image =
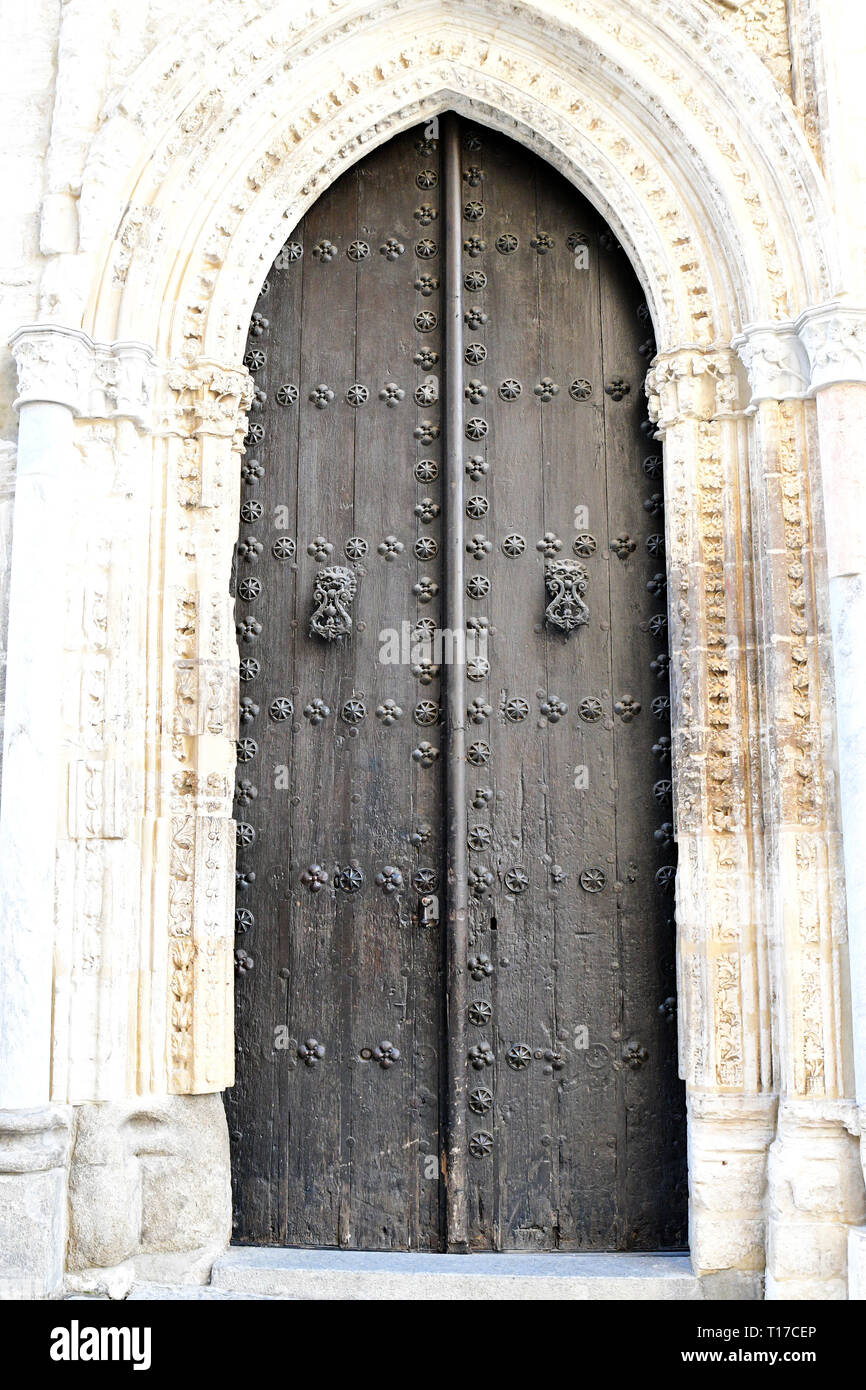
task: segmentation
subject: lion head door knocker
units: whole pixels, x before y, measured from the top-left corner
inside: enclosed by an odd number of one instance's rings
[[[319,569],[316,573],[313,590],[313,601],[317,605],[310,619],[310,635],[320,637],[327,641],[341,640],[350,636],[352,629],[352,618],[349,611],[357,591],[357,579],[353,571],[343,566],[330,566]]]
[[[578,561],[557,558],[548,560],[545,565],[545,585],[549,601],[545,614],[546,621],[568,633],[589,622],[589,610],[584,600],[588,579],[586,568]]]

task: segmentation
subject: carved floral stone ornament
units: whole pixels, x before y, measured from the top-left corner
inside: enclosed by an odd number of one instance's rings
[[[584,600],[588,581],[587,569],[578,561],[557,558],[547,560],[545,567],[545,585],[549,601],[545,611],[545,618],[548,623],[568,633],[589,622],[589,610]]]
[[[352,620],[350,609],[357,593],[357,578],[355,572],[343,566],[329,566],[318,570],[314,578],[313,601],[317,605],[310,619],[310,635],[320,637],[326,641],[342,640],[349,637],[352,631]]]

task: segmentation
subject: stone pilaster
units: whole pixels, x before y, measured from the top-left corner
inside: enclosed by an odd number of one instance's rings
[[[99,1100],[139,1093],[217,1091],[232,1081],[233,882],[234,840],[230,801],[237,713],[236,646],[229,582],[238,498],[238,462],[251,392],[249,375],[206,360],[161,366],[141,343],[97,344],[80,332],[50,324],[19,330],[14,336],[22,418],[11,630],[12,671],[3,812],[8,840],[6,900],[22,918],[1,968],[8,985],[9,1049],[25,1050],[28,1064],[7,1066],[8,1104]],[[167,662],[148,658],[157,649],[169,653]],[[65,614],[56,598],[70,595]]]
[[[674,754],[675,813],[679,851],[677,906],[681,1067],[688,1086],[690,1123],[690,1220],[692,1257],[697,1272],[711,1281],[718,1297],[759,1297],[764,1258],[764,1170],[774,1108],[764,904],[759,882],[763,851],[755,749],[753,580],[748,547],[748,491],[743,486],[744,422],[741,408],[742,368],[730,349],[703,351],[688,348],[661,356],[647,379],[650,410],[664,441]]]
[[[810,366],[810,393],[815,399],[822,493],[827,539],[827,564],[834,661],[834,683],[841,820],[843,832],[855,1093],[860,1114],[851,1127],[861,1133],[861,1169],[866,1175],[866,1152],[862,1136],[866,1127],[866,857],[860,852],[866,819],[866,731],[862,715],[863,692],[866,687],[866,650],[863,635],[866,630],[866,309],[855,305],[834,303],[805,311],[796,323]],[[866,1298],[866,1226],[850,1228],[849,1243],[850,1298]]]
[[[172,652],[158,697],[163,715],[158,757],[160,769],[155,827],[161,860],[161,890],[153,905],[157,913],[167,910],[167,1089],[183,1093],[223,1089],[233,1081],[234,822],[230,819],[237,724],[237,644],[229,582],[239,499],[239,457],[248,423],[245,413],[252,399],[252,382],[245,370],[228,370],[206,359],[190,364],[172,364],[166,375],[160,413],[160,432],[164,435],[166,483],[171,495],[163,543],[165,564],[161,619],[164,649]]]
[[[826,580],[826,544],[839,545],[837,523],[825,530],[822,494],[814,485],[830,461],[810,392],[820,388],[825,366],[806,348],[825,311],[816,311],[795,324],[757,325],[735,340],[750,381],[749,427],[753,534],[761,539],[757,578],[762,633],[759,648],[763,813],[766,827],[770,975],[777,1011],[774,1032],[774,1069],[780,1094],[780,1119],[768,1173],[768,1298],[845,1297],[847,1224],[861,1219],[863,1184],[852,1134],[853,1092],[849,967],[833,721],[833,654],[827,633],[833,608]],[[836,685],[846,683],[836,650]],[[838,1203],[827,1205],[825,1190],[839,1193]]]

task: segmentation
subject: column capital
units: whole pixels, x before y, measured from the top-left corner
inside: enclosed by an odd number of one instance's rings
[[[753,412],[762,401],[802,400],[809,393],[810,371],[808,358],[794,323],[774,323],[759,323],[746,326],[742,333],[733,338],[732,345],[746,369],[751,395],[748,409]]]
[[[646,379],[649,414],[661,433],[687,419],[702,421],[739,416],[741,412],[742,388],[740,378],[742,370],[735,352],[725,345],[707,348],[689,345],[658,354]]]
[[[246,367],[228,367],[210,358],[198,358],[191,362],[170,362],[164,378],[169,398],[164,424],[170,430],[173,423],[179,427],[177,432],[196,436],[209,435],[231,439],[240,447],[247,424],[245,414],[255,400],[254,382]],[[235,439],[240,431],[241,441]]]
[[[108,344],[97,343],[81,330],[54,323],[22,325],[12,333],[9,343],[18,371],[18,392],[16,408],[35,402],[50,402],[65,405],[76,416],[93,419],[129,418],[143,427],[150,426],[154,380],[157,367],[156,353],[147,344],[135,341],[119,341]]]
[[[796,327],[810,364],[810,395],[830,386],[854,383],[866,383],[866,308],[853,305],[834,303],[808,309],[796,320]]]
[[[830,386],[866,382],[866,308],[837,302],[807,308],[796,320],[749,324],[731,341],[747,372],[752,395],[748,410],[753,411],[764,401],[803,400]]]

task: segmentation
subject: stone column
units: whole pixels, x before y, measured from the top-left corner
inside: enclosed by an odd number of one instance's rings
[[[3,1064],[0,1068],[0,1106],[10,1109],[47,1104],[50,1093],[50,1071],[55,859],[60,773],[61,662],[65,603],[65,490],[71,461],[73,412],[79,400],[88,357],[82,335],[51,330],[50,336],[39,330],[20,330],[11,341],[19,371],[19,427],[15,517],[10,584],[3,794],[0,810],[0,899],[4,904],[3,948],[0,952],[0,1021]]]
[[[833,718],[833,682],[820,477],[824,456],[813,403],[808,398],[811,370],[795,324],[753,325],[735,342],[750,377],[749,449],[760,624],[758,673],[760,710],[761,809],[766,829],[765,883],[767,895],[770,974],[774,999],[773,1068],[780,1095],[777,1128],[768,1166],[768,1254],[766,1297],[773,1299],[845,1299],[847,1229],[863,1218],[863,1185],[856,1152],[847,956]]]
[[[773,1090],[770,1007],[762,878],[763,847],[756,748],[754,593],[744,423],[740,403],[743,372],[734,352],[684,349],[661,355],[647,380],[650,408],[664,442],[676,826],[678,843],[677,912],[681,1075],[686,1079],[689,1114],[690,1246],[693,1264],[712,1297],[760,1298],[765,1256],[765,1182],[767,1149],[773,1135],[776,1099]]]
[[[806,311],[798,321],[799,336],[809,358],[810,388],[816,404],[826,536],[834,664],[840,800],[843,833],[855,1090],[859,1119],[848,1116],[850,1126],[860,1132],[861,1161],[866,1172],[866,901],[866,857],[862,846],[866,817],[866,721],[863,716],[863,699],[866,688],[866,309],[837,304]],[[866,1299],[866,1225],[849,1229],[849,1297]]]
[[[16,332],[11,342],[19,373],[19,425],[15,512],[10,575],[3,793],[0,809],[0,900],[4,904],[0,964],[0,1213],[0,1280],[4,1297],[38,1297],[54,1295],[61,1282],[66,1233],[66,1164],[70,1118],[69,1108],[50,1106],[55,864],[61,764],[61,662],[65,605],[65,493],[72,452],[72,423],[88,364],[83,334],[37,330]]]

